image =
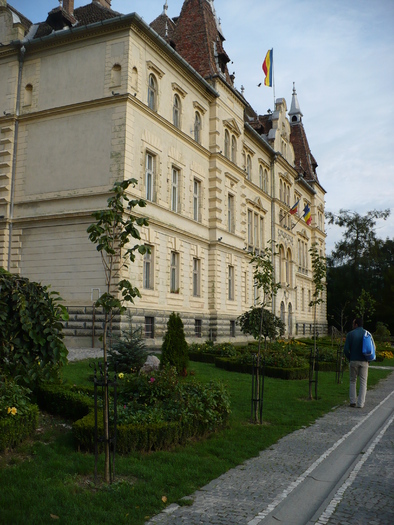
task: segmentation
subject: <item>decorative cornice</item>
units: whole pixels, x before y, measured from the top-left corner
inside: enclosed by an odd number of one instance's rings
[[[150,60],[149,59],[146,63],[147,65],[147,69],[152,71],[161,79],[165,74],[165,72],[163,71],[156,65]]]

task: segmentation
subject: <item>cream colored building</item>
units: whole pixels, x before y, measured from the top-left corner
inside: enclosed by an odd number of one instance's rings
[[[151,249],[151,254],[137,259],[126,276],[143,294],[130,308],[133,324],[142,326],[150,344],[160,346],[170,312],[180,312],[189,341],[211,338],[218,341],[244,341],[235,320],[255,302],[250,253],[264,249],[271,238],[278,246],[274,267],[282,286],[273,304],[273,311],[287,323],[287,337],[313,333],[313,315],[309,303],[313,289],[309,248],[317,242],[321,255],[325,255],[324,192],[316,173],[316,163],[309,149],[296,92],[293,88],[290,112],[284,99],[277,99],[274,113],[260,117],[235,87],[226,65],[229,60],[223,48],[223,34],[211,0],[186,0],[176,22],[167,17],[167,8],[149,27],[137,14],[121,15],[110,10],[110,0],[95,1],[74,10],[73,0],[63,0],[63,6],[52,9],[45,23],[33,24],[4,1],[0,1],[0,264],[10,271],[51,286],[61,294],[71,314],[65,329],[69,344],[89,344],[100,331],[100,312],[93,312],[93,302],[106,287],[100,256],[86,235],[93,211],[104,208],[113,182],[133,177],[139,181],[132,194],[147,200],[147,207],[139,210],[149,218],[149,227],[142,229],[142,239]],[[318,307],[319,333],[326,331],[326,303]],[[202,30],[187,39],[190,19]],[[306,224],[302,212],[309,205],[313,222]],[[292,216],[288,211],[298,201],[298,213]]]

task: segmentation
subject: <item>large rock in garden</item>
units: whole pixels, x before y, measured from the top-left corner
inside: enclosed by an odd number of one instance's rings
[[[154,371],[159,370],[160,362],[160,360],[155,356],[148,356],[146,361],[144,365],[142,366],[140,370],[140,374],[149,374],[149,373]]]

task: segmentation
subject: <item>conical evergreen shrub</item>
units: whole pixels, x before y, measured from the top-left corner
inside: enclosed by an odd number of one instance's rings
[[[183,322],[178,314],[172,312],[167,323],[167,330],[163,338],[161,362],[161,367],[170,366],[174,366],[180,375],[186,375],[186,371],[189,359],[188,356],[188,345],[185,338]]]

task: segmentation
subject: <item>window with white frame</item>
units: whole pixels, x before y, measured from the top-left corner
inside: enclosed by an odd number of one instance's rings
[[[194,179],[193,182],[193,219],[200,222],[201,220],[200,210],[201,204],[201,183],[198,179]]]
[[[234,195],[228,194],[228,231],[232,233],[234,233],[235,229],[235,199]]]
[[[252,172],[252,163],[250,155],[247,155],[246,162],[246,175],[248,180],[251,180]]]
[[[264,169],[263,178],[263,189],[267,194],[269,191],[268,177],[268,173],[267,169]]]
[[[171,210],[175,212],[179,212],[180,202],[179,195],[180,175],[180,171],[177,167],[172,167],[171,191]]]
[[[231,161],[234,163],[236,163],[237,151],[237,141],[235,136],[232,136],[231,143]]]
[[[248,217],[248,229],[247,233],[248,251],[256,253],[264,249],[264,217],[258,213],[253,211],[249,209],[247,217]]]
[[[154,280],[153,273],[154,269],[153,260],[154,250],[152,246],[147,246],[148,249],[144,255],[143,262],[143,289],[154,289]]]
[[[170,293],[179,293],[179,253],[172,251],[170,257]]]
[[[156,160],[155,156],[148,152],[146,153],[145,172],[145,196],[146,200],[151,201],[155,200],[154,199],[155,175],[155,168]]]
[[[148,84],[148,106],[151,110],[156,111],[157,109],[158,103],[157,105],[158,99],[157,101],[158,95],[158,87],[156,77],[152,74],[149,75]]]
[[[175,93],[173,100],[173,123],[177,128],[181,127],[180,123],[181,111],[181,102],[179,96]]]
[[[201,137],[202,121],[199,112],[195,112],[194,129],[194,139],[197,143],[201,143]]]
[[[234,299],[235,292],[234,271],[234,266],[230,265],[228,267],[228,299],[233,301]]]
[[[230,134],[228,130],[226,128],[224,135],[224,156],[228,159],[230,159]]]
[[[193,296],[196,297],[200,297],[200,293],[201,267],[201,263],[200,259],[196,258],[193,258],[193,276],[192,274],[193,282]]]

